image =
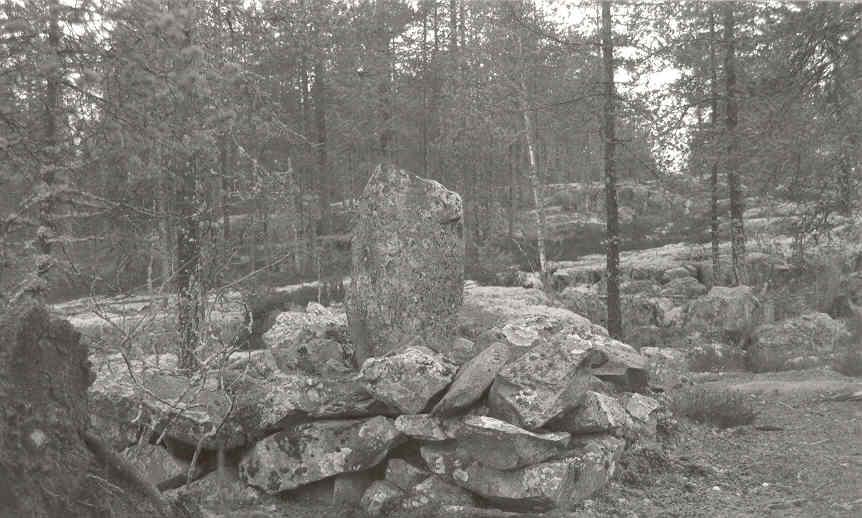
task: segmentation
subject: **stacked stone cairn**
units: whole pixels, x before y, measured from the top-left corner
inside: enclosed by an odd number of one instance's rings
[[[641,392],[647,387],[645,359],[633,348],[609,337],[603,328],[570,311],[551,306],[544,293],[536,289],[464,286],[461,197],[437,183],[384,164],[374,171],[364,191],[354,231],[351,284],[343,308],[310,303],[305,311],[282,312],[264,336],[266,349],[236,353],[218,373],[199,379],[172,375],[173,354],[131,361],[111,356],[102,361],[90,392],[91,422],[112,446],[143,456],[151,482],[169,490],[168,479],[184,478],[170,493],[210,501],[214,464],[232,481],[231,499],[270,504],[322,486],[333,503],[359,506],[369,516],[408,515],[421,508],[449,516],[567,510],[576,506],[607,484],[627,443],[655,433],[662,406]],[[197,472],[192,474],[187,460],[191,451],[197,451]]]

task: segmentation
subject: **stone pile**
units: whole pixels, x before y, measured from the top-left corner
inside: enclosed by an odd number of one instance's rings
[[[266,349],[236,353],[225,361],[192,378],[177,375],[174,355],[149,356],[129,361],[116,355],[101,358],[90,394],[92,422],[117,449],[146,448],[155,485],[175,488],[177,477],[192,473],[194,482],[169,491],[177,498],[208,502],[215,464],[227,473],[228,493],[255,505],[270,506],[322,488],[331,503],[359,506],[371,517],[423,509],[452,516],[486,512],[537,512],[571,509],[607,484],[628,441],[655,434],[663,409],[656,400],[641,393],[647,386],[645,358],[629,345],[610,338],[604,328],[571,311],[552,306],[544,292],[535,289],[464,286],[459,197],[442,186],[384,166],[375,172],[365,191],[353,244],[353,275],[345,309],[310,303],[304,311],[283,312],[263,338]],[[198,466],[192,471],[188,463],[196,449]]]

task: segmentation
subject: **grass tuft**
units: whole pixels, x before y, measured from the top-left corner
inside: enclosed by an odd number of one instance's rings
[[[681,417],[685,417],[699,423],[707,424],[723,428],[729,428],[751,424],[757,418],[757,412],[744,393],[726,388],[716,388],[700,386],[682,390],[673,395],[673,409],[675,414]]]

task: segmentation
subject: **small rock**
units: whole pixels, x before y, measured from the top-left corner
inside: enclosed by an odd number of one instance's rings
[[[372,474],[367,471],[361,471],[354,473],[343,473],[335,476],[334,480],[332,496],[332,504],[336,506],[346,506],[355,507],[359,505],[363,496],[368,488],[374,481]]]
[[[452,438],[447,432],[444,424],[439,418],[426,414],[408,414],[399,416],[395,420],[395,427],[400,432],[409,438],[422,441],[441,441]]]
[[[362,365],[361,376],[365,387],[376,399],[406,414],[414,414],[422,412],[428,405],[431,399],[447,387],[455,375],[455,367],[451,364],[429,349],[422,347],[410,347],[400,353],[380,358],[370,358]]]
[[[631,417],[630,424],[632,431],[638,435],[645,435],[649,437],[655,436],[657,428],[657,419],[656,414],[662,406],[656,399],[637,393],[627,393],[622,398],[622,402],[628,415]]]
[[[549,428],[556,430],[562,430],[577,434],[582,434],[602,432],[613,432],[627,425],[628,417],[626,411],[617,399],[608,395],[592,391],[587,391],[582,403],[568,415],[564,415],[549,423]]]
[[[432,475],[409,490],[401,503],[402,509],[409,510],[415,510],[430,505],[473,505],[474,501],[473,496],[462,488],[444,481],[439,477]]]
[[[178,475],[185,475],[189,468],[188,463],[174,457],[163,447],[144,443],[127,448],[122,454],[137,470],[141,476],[155,487],[161,482],[166,481]]]
[[[362,496],[360,503],[360,508],[370,517],[382,517],[387,516],[392,512],[399,507],[404,495],[404,491],[387,481],[375,481],[369,487]]]
[[[478,401],[493,382],[494,378],[509,360],[510,356],[509,346],[501,342],[495,342],[461,367],[456,374],[454,381],[444,396],[433,408],[432,414],[439,415],[451,415],[469,407]]]
[[[385,480],[405,491],[425,480],[431,474],[426,471],[413,465],[402,459],[394,458],[390,458],[387,464],[385,475]]]
[[[469,339],[460,336],[454,338],[446,358],[458,365],[462,365],[477,355],[477,348],[475,342]]]

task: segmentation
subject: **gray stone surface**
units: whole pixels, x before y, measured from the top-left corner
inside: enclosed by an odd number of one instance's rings
[[[363,385],[376,399],[403,413],[410,414],[420,413],[427,408],[432,398],[445,389],[451,382],[455,375],[456,367],[431,350],[423,347],[410,347],[396,354],[378,358],[370,358],[362,365],[361,374]]]
[[[489,388],[498,372],[502,369],[509,360],[511,355],[509,346],[501,342],[495,342],[469,361],[460,367],[453,382],[442,399],[434,406],[432,413],[436,415],[450,415],[467,409],[481,399],[485,392]]]
[[[244,455],[240,463],[240,476],[246,482],[271,494],[277,493],[340,474],[359,471],[370,468],[384,460],[390,449],[401,441],[402,437],[389,418],[375,417],[367,420],[347,420],[321,421],[297,425],[263,439]]]
[[[425,346],[443,353],[451,346],[456,317],[463,299],[464,242],[462,235],[462,202],[460,196],[434,181],[423,179],[390,165],[381,165],[375,169],[361,196],[352,239],[352,273],[346,303],[351,335],[359,364],[369,357],[402,350],[410,344]]]

